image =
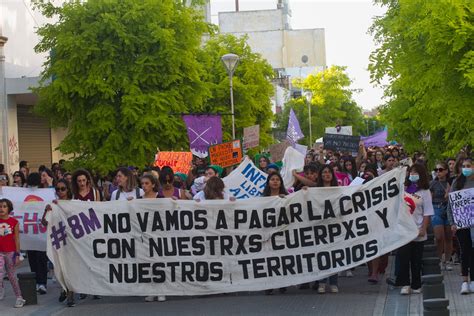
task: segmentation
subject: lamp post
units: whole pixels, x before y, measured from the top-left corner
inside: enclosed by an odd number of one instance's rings
[[[311,108],[312,92],[308,91],[305,94],[306,99],[308,103],[309,121],[309,145],[311,149],[312,147],[312,127],[311,112]]]
[[[234,54],[226,54],[221,57],[221,61],[222,61],[226,69],[229,76],[230,84],[230,96],[231,104],[232,126],[232,139],[235,139],[235,115],[234,111],[233,92],[233,83],[232,79],[234,71],[240,59],[238,55]]]

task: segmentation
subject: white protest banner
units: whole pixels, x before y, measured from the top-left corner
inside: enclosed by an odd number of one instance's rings
[[[460,228],[469,228],[474,227],[474,188],[471,188],[453,192],[449,194],[449,201],[451,208],[455,224]]]
[[[404,169],[395,169],[363,185],[356,187],[311,188],[299,191],[284,198],[276,196],[230,201],[225,200],[195,201],[164,199],[140,199],[129,201],[96,202],[60,201],[50,213],[48,229],[48,256],[53,262],[57,279],[63,287],[75,292],[111,296],[180,295],[197,295],[244,291],[256,291],[300,284],[324,278],[359,265],[398,248],[414,239],[418,234],[418,230],[403,198]]]
[[[245,156],[245,158],[238,167],[227,176],[222,179],[225,185],[226,190],[232,194],[237,199],[246,199],[252,197],[262,196],[263,190],[265,186],[267,178],[267,174],[256,167],[252,160]]]
[[[259,125],[253,125],[255,126],[245,127],[244,130],[243,145],[244,149],[248,149],[256,147],[260,146],[259,145]]]
[[[30,188],[6,187],[1,187],[0,194],[0,198],[6,198],[12,201],[15,210],[10,214],[19,221],[20,239],[20,245],[22,250],[31,250],[46,251],[46,228],[41,223],[42,216],[46,205],[55,199],[55,191],[51,188],[44,189]]]

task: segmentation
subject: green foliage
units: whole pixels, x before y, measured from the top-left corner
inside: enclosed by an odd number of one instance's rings
[[[229,77],[225,68],[220,59],[224,55],[230,53],[238,54],[240,59],[233,76],[233,88],[236,134],[236,138],[243,138],[243,128],[258,124],[260,125],[260,147],[265,147],[271,143],[271,124],[273,117],[270,97],[274,94],[274,89],[270,81],[274,74],[272,67],[258,54],[252,52],[250,46],[246,43],[247,37],[238,38],[232,35],[214,35],[205,43],[201,59],[207,70],[205,80],[210,91],[211,96],[201,108],[201,112],[231,113]],[[225,140],[230,140],[232,135],[231,115],[222,116],[223,134]]]
[[[195,57],[199,52],[201,36],[207,29],[199,13],[177,1],[125,1],[112,0],[108,1],[67,2],[61,7],[54,8],[51,4],[37,3],[47,16],[53,14],[59,16],[59,23],[44,25],[37,32],[43,38],[36,48],[37,52],[53,52],[47,61],[42,76],[41,86],[36,91],[41,99],[36,110],[50,119],[53,127],[68,127],[68,134],[58,148],[65,154],[74,154],[76,163],[100,171],[108,171],[119,165],[131,165],[144,166],[152,160],[157,147],[172,149],[187,148],[187,141],[184,124],[179,116],[170,116],[168,112],[185,112],[202,104],[209,92],[201,78],[205,70]]]
[[[362,110],[352,98],[353,90],[349,89],[351,83],[350,79],[345,71],[346,67],[336,66],[332,66],[324,71],[308,76],[303,82],[294,81],[294,86],[301,87],[307,92],[311,92],[312,96],[310,103],[311,109],[311,122],[313,138],[313,142],[318,138],[323,136],[326,127],[332,127],[338,124],[342,126],[353,126],[353,134],[358,135],[366,131]],[[301,144],[309,144],[309,114],[308,103],[305,96],[297,99],[293,99],[286,103],[282,113],[278,114],[276,120],[277,131],[286,131],[290,109],[293,108],[298,119],[305,138],[299,141]]]
[[[388,79],[388,84],[384,88],[389,100],[381,109],[382,119],[388,123],[390,134],[405,145],[408,150],[426,149],[430,157],[438,158],[442,155],[453,155],[463,147],[474,145],[474,59],[473,45],[474,41],[474,8],[472,0],[444,1],[404,0],[376,0],[377,3],[387,8],[386,14],[376,19],[371,27],[371,31],[379,46],[371,55],[369,67],[373,81],[381,85]],[[421,136],[430,134],[430,141],[420,142]]]

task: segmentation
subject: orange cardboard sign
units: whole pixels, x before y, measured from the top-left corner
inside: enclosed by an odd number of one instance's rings
[[[193,156],[191,152],[159,152],[156,157],[154,165],[160,167],[168,166],[172,168],[175,173],[178,172],[182,173],[187,174],[190,168]]]
[[[224,168],[235,165],[240,163],[242,159],[242,148],[240,140],[236,140],[216,145],[214,145],[209,147],[209,153],[210,161],[212,165],[218,165]]]

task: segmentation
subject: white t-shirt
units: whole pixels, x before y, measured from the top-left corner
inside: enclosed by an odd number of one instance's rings
[[[130,197],[134,199],[138,198],[136,194],[136,189],[131,190],[133,191],[127,192],[121,191],[119,196],[118,200],[128,200],[129,196]],[[111,201],[117,200],[116,195],[117,197],[117,194],[120,189],[116,189],[118,190],[113,191],[111,195]],[[139,189],[139,197],[141,197],[144,195],[144,191],[140,188]]]
[[[416,207],[413,213],[413,217],[418,228],[421,228],[423,225],[423,221],[425,216],[430,216],[434,215],[434,211],[432,203],[432,198],[430,190],[420,190],[410,195],[415,203]],[[412,241],[423,241],[427,240],[427,234],[423,237],[417,237]]]
[[[204,191],[201,191],[194,195],[193,199],[196,200],[202,200],[200,201],[206,200]],[[225,190],[223,193],[223,199],[225,200],[229,200],[230,196]]]

